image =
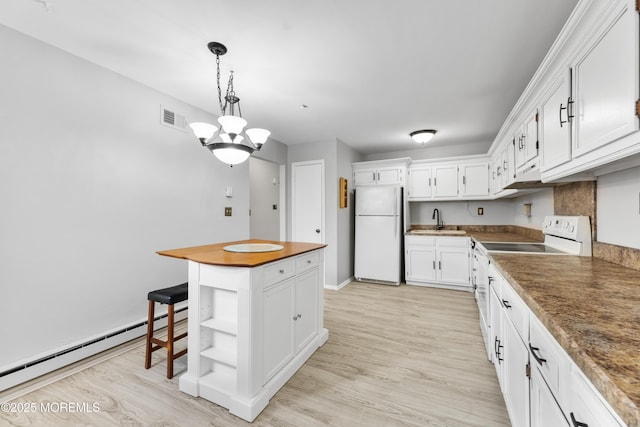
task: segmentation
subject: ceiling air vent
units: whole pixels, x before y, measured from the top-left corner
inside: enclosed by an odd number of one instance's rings
[[[166,126],[183,131],[186,131],[187,123],[185,116],[179,114],[174,111],[163,106],[161,106],[161,123]]]

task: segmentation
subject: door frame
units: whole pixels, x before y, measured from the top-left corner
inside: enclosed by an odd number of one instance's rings
[[[321,166],[321,234],[321,242],[322,244],[326,243],[325,224],[325,207],[326,209],[325,200],[325,162],[323,158],[319,160],[292,162],[291,165],[291,198],[290,196],[291,204],[291,240],[296,242],[296,220],[297,216],[295,212],[296,208],[295,191],[297,183],[296,168],[300,166],[306,166],[318,164]]]

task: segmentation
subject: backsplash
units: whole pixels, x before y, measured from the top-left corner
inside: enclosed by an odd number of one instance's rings
[[[640,270],[640,250],[638,249],[614,245],[597,241],[596,196],[596,181],[588,181],[586,182],[577,182],[555,187],[554,192],[554,211],[556,215],[588,215],[591,219],[593,242],[593,256],[622,266],[636,270]]]

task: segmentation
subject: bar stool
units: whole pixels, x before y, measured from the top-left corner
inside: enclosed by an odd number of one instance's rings
[[[188,299],[188,283],[184,283],[176,286],[155,290],[148,293],[148,320],[146,342],[145,368],[149,369],[151,365],[151,356],[153,352],[161,348],[167,348],[167,379],[173,378],[173,364],[174,360],[186,354],[187,348],[174,355],[174,342],[186,337],[187,332],[174,337],[174,304],[184,301]],[[154,310],[156,302],[168,305],[167,340],[161,340],[153,336],[154,330]]]

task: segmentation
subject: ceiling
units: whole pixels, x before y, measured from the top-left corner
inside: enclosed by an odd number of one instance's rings
[[[223,91],[230,71],[234,70],[234,85],[249,126],[270,128],[273,138],[289,145],[340,140],[364,154],[416,149],[407,134],[415,129],[434,128],[439,132],[428,146],[439,147],[480,144],[485,153],[578,0],[166,0],[1,0],[0,23],[215,114],[219,114],[215,76],[215,57],[206,49],[207,41],[220,41],[230,50],[221,58]]]

